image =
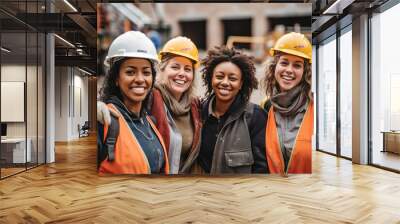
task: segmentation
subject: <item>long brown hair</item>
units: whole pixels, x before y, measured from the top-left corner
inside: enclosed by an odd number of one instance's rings
[[[278,90],[279,88],[278,84],[275,78],[275,70],[279,59],[284,53],[278,53],[267,63],[265,77],[263,81],[263,85],[266,90],[266,94],[268,98],[271,98],[273,93],[273,89],[275,86]],[[302,83],[305,87],[304,90],[309,100],[312,100],[313,98],[311,90],[312,80],[312,70],[310,62],[308,60],[304,59],[304,70],[301,82],[297,85],[302,85]]]

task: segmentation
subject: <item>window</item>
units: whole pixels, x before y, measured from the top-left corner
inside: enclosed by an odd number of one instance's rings
[[[345,29],[340,37],[340,154],[345,157],[352,158],[352,93],[352,36],[351,25]]]
[[[224,33],[224,39],[223,43],[226,44],[229,37],[232,36],[252,36],[252,19],[250,18],[248,19],[226,19],[222,20]],[[234,45],[238,48],[250,49],[250,47],[251,47],[249,43],[239,43]]]
[[[183,21],[179,22],[180,27],[182,32],[182,36],[185,36],[189,38],[195,43],[199,50],[200,49],[205,50],[207,49],[206,36],[207,38],[206,25],[206,20],[199,20],[197,21]]]
[[[400,102],[399,98],[400,94],[400,68],[398,65],[398,54],[400,51],[400,46],[398,43],[398,31],[393,27],[397,27],[400,19],[400,6],[399,4],[381,13],[374,15],[371,19],[371,95],[370,103],[371,105],[371,126],[372,156],[371,154],[373,164],[393,169],[400,170]]]
[[[327,152],[336,154],[336,96],[337,98],[336,89],[336,36],[333,36],[318,46],[318,54],[318,94],[318,134],[317,132],[318,149]]]
[[[11,175],[18,173],[45,163],[45,62],[46,55],[45,50],[45,35],[31,26],[29,26],[20,20],[6,13],[0,12],[0,38],[1,54],[0,61],[1,101],[0,108],[1,114],[6,115],[1,118],[2,129],[2,138],[0,146],[0,178],[4,178]],[[29,2],[23,1],[6,1],[1,6],[16,13],[19,18],[26,18],[29,13],[40,13],[41,7],[46,2],[42,1]],[[15,102],[9,102],[10,101],[10,94],[14,95]],[[19,109],[10,110],[11,106]]]

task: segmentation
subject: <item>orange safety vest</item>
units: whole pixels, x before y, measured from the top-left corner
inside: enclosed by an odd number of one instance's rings
[[[297,134],[293,147],[289,161],[288,166],[287,172],[285,172],[285,165],[279,141],[278,131],[277,130],[273,106],[269,110],[267,123],[266,128],[266,152],[268,165],[270,173],[278,173],[284,175],[288,173],[300,174],[311,173],[312,171],[312,146],[313,124],[314,126],[313,119],[314,115],[313,108],[313,102],[311,101],[308,106]]]
[[[99,167],[99,174],[104,174],[108,173],[115,174],[151,174],[150,166],[146,156],[143,150],[132,131],[128,124],[121,113],[116,109],[114,105],[108,104],[109,109],[116,112],[119,116],[118,120],[119,126],[119,134],[115,144],[115,157],[114,161],[108,161],[107,157],[104,161],[102,161]],[[165,174],[169,174],[169,169],[168,156],[165,147],[164,143],[161,136],[150,118],[151,117],[146,116],[147,121],[149,122],[153,130],[156,134],[163,148],[164,152],[164,159],[165,163],[164,170]],[[106,137],[109,125],[105,123],[104,128],[104,141]]]

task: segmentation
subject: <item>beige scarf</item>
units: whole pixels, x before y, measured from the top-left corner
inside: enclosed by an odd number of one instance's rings
[[[307,103],[307,97],[306,93],[304,89],[304,85],[299,85],[286,92],[279,92],[275,86],[273,90],[273,95],[271,98],[271,102],[277,112],[278,112],[283,116],[291,116],[296,114],[302,107],[303,105]]]
[[[156,83],[154,88],[156,88],[161,92],[164,102],[168,108],[172,115],[178,116],[183,115],[189,112],[191,107],[191,100],[187,91],[183,94],[180,100],[181,101],[176,100],[165,85],[163,84]]]

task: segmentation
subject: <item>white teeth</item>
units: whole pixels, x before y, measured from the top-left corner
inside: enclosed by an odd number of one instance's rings
[[[220,94],[223,95],[228,95],[229,94],[229,90],[223,89],[219,89]]]
[[[294,77],[284,76],[282,76],[282,79],[289,81],[295,80],[294,79]]]
[[[181,85],[185,84],[186,83],[182,80],[175,80],[174,82]]]
[[[143,87],[133,87],[132,90],[135,94],[144,94],[145,92],[145,88]]]

